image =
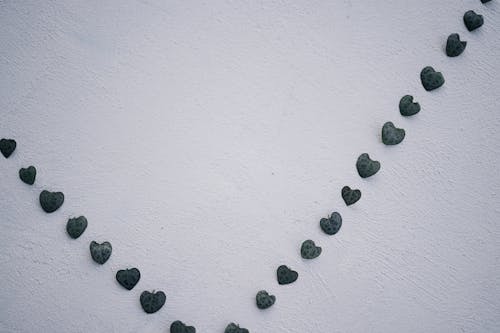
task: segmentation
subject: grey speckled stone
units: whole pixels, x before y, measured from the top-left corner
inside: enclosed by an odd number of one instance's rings
[[[440,72],[436,72],[431,66],[426,66],[428,67],[423,68],[420,74],[421,81],[423,86],[426,91],[431,91],[436,89],[442,86],[445,82],[445,80],[443,76]]]
[[[0,140],[0,151],[3,155],[5,158],[9,158],[16,148],[16,141],[12,139],[6,139],[4,138]]]
[[[68,219],[66,226],[66,230],[68,234],[71,238],[76,239],[80,237],[86,229],[88,224],[87,220],[84,216],[80,216],[76,218],[72,218]]]
[[[316,245],[313,240],[307,240],[303,242],[301,246],[301,250],[300,250],[302,258],[307,259],[314,259],[318,257],[321,253],[322,252],[322,248]]]
[[[111,255],[112,251],[112,247],[110,243],[106,241],[101,244],[98,243],[94,241],[92,241],[90,245],[90,250],[92,258],[96,263],[103,264],[108,260]]]
[[[298,277],[298,273],[284,265],[282,265],[278,267],[277,272],[277,278],[278,282],[280,285],[284,285],[292,283],[296,281]]]
[[[323,231],[324,232],[329,235],[335,235],[340,229],[342,225],[342,219],[341,215],[337,212],[333,212],[330,216],[329,218],[322,218],[320,221],[320,226]]]
[[[405,131],[404,129],[396,128],[392,122],[387,122],[383,125],[382,130],[382,142],[386,145],[396,145],[403,141],[405,137]]]
[[[484,20],[482,15],[477,14],[472,10],[470,10],[465,13],[463,18],[465,26],[466,26],[469,31],[473,31],[477,29],[483,25],[484,24]]]
[[[44,190],[40,193],[39,200],[40,204],[42,208],[45,212],[50,213],[54,212],[61,207],[64,202],[64,194],[61,192],[52,192],[45,190]]]
[[[359,175],[363,178],[367,178],[376,174],[380,169],[380,162],[370,159],[369,154],[365,153],[363,153],[358,157],[356,165],[357,170]]]
[[[240,326],[234,323],[230,323],[226,328],[224,332],[225,333],[249,333],[249,330],[245,328],[240,328]]]
[[[347,206],[349,206],[357,202],[361,197],[361,191],[358,189],[353,190],[348,186],[344,186],[341,191],[341,194],[343,199]]]
[[[170,327],[170,333],[196,333],[196,331],[195,327],[186,325],[182,322],[177,320],[172,323]]]
[[[413,96],[409,95],[404,95],[401,99],[399,103],[399,107],[400,113],[403,116],[412,116],[416,114],[420,111],[421,107],[420,107],[419,103],[413,101]]]
[[[143,309],[146,313],[150,314],[154,313],[158,311],[162,308],[165,303],[166,299],[166,296],[164,292],[160,291],[155,292],[143,291],[140,296],[140,302]]]
[[[260,290],[256,295],[256,304],[259,309],[266,309],[270,307],[275,303],[276,299],[277,298],[273,295],[268,294],[268,292],[264,290]]]
[[[456,57],[463,53],[466,47],[467,43],[466,41],[461,41],[460,38],[459,34],[455,33],[451,34],[450,34],[447,40],[446,48],[446,52],[447,56],[452,57]]]
[[[136,268],[131,268],[129,269],[119,270],[116,274],[116,279],[121,286],[128,290],[132,290],[139,281],[141,276],[140,271]]]
[[[19,176],[21,180],[25,183],[29,185],[33,185],[35,181],[36,177],[36,169],[34,166],[30,166],[27,168],[21,168],[19,171]]]

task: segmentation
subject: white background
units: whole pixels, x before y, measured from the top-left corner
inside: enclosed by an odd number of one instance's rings
[[[500,332],[500,130],[500,3],[495,0],[486,5],[473,1],[185,1],[0,1],[0,137],[16,138],[19,146],[10,159],[0,158],[0,273],[0,332],[167,332],[171,322],[178,319],[197,327],[199,332],[221,332],[231,320],[257,332]],[[147,316],[138,304],[141,291],[164,290],[168,299],[162,311]],[[66,203],[54,214],[44,214],[37,201],[41,189],[65,191]],[[388,120],[407,130],[407,137],[399,146],[387,147],[380,142],[380,127]],[[433,92],[425,92],[419,81],[419,71],[428,64],[443,73],[447,84]],[[377,176],[364,180],[357,175],[354,161],[364,151],[383,165]],[[137,266],[143,278],[132,292],[119,287],[113,276],[118,269]],[[319,219],[335,210],[341,212],[345,222],[337,236],[327,237],[319,228]],[[88,249],[91,240],[112,242],[113,254],[104,266],[92,262]],[[68,216],[86,215],[90,226],[78,240],[69,239],[64,228]],[[462,57],[447,58],[443,49],[448,34],[456,32],[469,43]],[[404,119],[397,110],[400,97],[411,93],[423,108],[417,116]],[[323,254],[316,260],[304,262],[299,255],[300,242],[310,237],[323,247]],[[284,263],[300,272],[298,282],[287,286],[277,285],[275,269]],[[484,15],[485,25],[471,34],[466,30],[461,17],[470,8]],[[339,194],[343,185],[360,188],[364,194],[356,206],[346,207]],[[262,288],[277,296],[276,305],[262,312],[254,304],[255,293]],[[34,187],[18,180],[18,168],[35,164],[39,173]]]

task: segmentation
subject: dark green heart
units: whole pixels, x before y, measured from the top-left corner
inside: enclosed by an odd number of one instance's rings
[[[491,1],[492,0],[481,0],[481,1],[483,4]]]
[[[68,219],[66,226],[66,230],[70,237],[74,239],[76,239],[80,237],[86,229],[88,224],[87,220],[84,216],[80,216],[76,218],[72,218]]]
[[[373,160],[372,161],[367,153],[362,153],[358,158],[356,165],[357,170],[360,177],[365,178],[375,175],[380,169],[380,162]]]
[[[409,95],[406,95],[401,98],[399,105],[400,114],[404,116],[411,116],[417,114],[420,110],[421,109],[419,103],[415,102],[413,102],[413,96]]]
[[[351,205],[357,202],[361,197],[361,191],[357,189],[353,190],[348,186],[344,186],[341,191],[341,194],[343,199],[347,206]]]
[[[16,148],[16,141],[12,139],[1,139],[0,142],[0,150],[2,154],[3,154],[5,158],[9,158]]]
[[[467,27],[468,31],[472,31],[475,30],[480,27],[484,24],[484,20],[482,15],[477,14],[472,10],[470,10],[465,13],[463,18],[465,26]]]
[[[98,243],[94,241],[92,241],[90,245],[90,252],[93,260],[98,263],[102,265],[103,264],[108,260],[111,255],[112,251],[112,247],[110,243],[106,241],[101,244]]]
[[[136,268],[133,268],[129,269],[119,270],[116,274],[116,279],[121,286],[128,290],[132,290],[139,281],[140,279],[140,271]]]
[[[340,229],[342,225],[342,219],[341,215],[337,212],[333,212],[330,216],[329,218],[322,218],[320,221],[320,226],[323,231],[327,234],[330,235],[335,235]]]
[[[447,40],[446,48],[446,52],[447,56],[451,57],[455,57],[458,56],[465,50],[467,43],[466,41],[461,41],[460,38],[459,34],[455,33],[451,34],[450,34]]]
[[[256,304],[259,309],[266,309],[270,307],[275,303],[276,299],[277,298],[273,295],[268,294],[268,292],[264,290],[260,290],[256,295]]]
[[[307,240],[302,243],[300,252],[303,259],[314,259],[318,257],[321,253],[322,252],[322,248],[318,246],[315,245],[314,241],[310,240]]]
[[[196,331],[195,327],[185,325],[183,322],[179,321],[175,321],[171,324],[170,329],[170,333],[196,333]]]
[[[249,330],[245,328],[240,328],[240,326],[234,323],[230,323],[226,328],[224,332],[225,333],[249,333]]]
[[[292,270],[286,266],[282,265],[278,267],[277,272],[277,278],[278,282],[280,285],[284,285],[292,283],[296,281],[298,277],[298,273],[296,271]]]
[[[33,185],[35,181],[36,175],[36,169],[34,166],[30,166],[27,168],[21,168],[19,171],[19,176],[21,180],[25,183],[29,185]]]
[[[141,295],[140,296],[140,302],[143,309],[146,313],[151,314],[156,312],[162,308],[165,303],[166,299],[166,296],[164,292],[160,291],[155,292],[143,291]]]
[[[431,91],[436,89],[442,86],[445,82],[445,80],[443,76],[440,72],[436,72],[431,66],[426,66],[428,67],[423,68],[420,74],[421,81],[423,86],[426,91]]]
[[[64,194],[61,192],[52,192],[45,190],[44,190],[40,193],[39,200],[40,204],[42,208],[45,212],[50,213],[54,212],[61,207],[64,201]]]
[[[405,137],[405,131],[404,129],[396,128],[392,122],[387,122],[383,125],[382,132],[382,142],[386,145],[396,145],[403,141]]]

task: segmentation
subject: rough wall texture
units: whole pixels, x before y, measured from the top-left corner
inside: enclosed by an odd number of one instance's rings
[[[200,332],[221,332],[230,320],[257,332],[500,332],[500,179],[498,171],[500,144],[500,2],[415,0],[411,1],[0,1],[0,136],[16,138],[19,149],[7,160],[0,156],[0,244],[0,332],[165,332],[176,318],[196,326]],[[141,290],[162,289],[168,295],[165,307],[158,314],[146,315],[138,305]],[[44,188],[65,191],[66,202],[57,213],[46,215],[38,205],[38,193]],[[425,92],[419,81],[419,71],[428,64],[443,72],[447,83],[436,92]],[[386,148],[380,141],[380,127],[388,120],[406,129],[408,135],[401,145]],[[363,181],[355,170],[356,157],[365,151],[383,164],[379,174]],[[140,267],[143,278],[132,292],[122,289],[113,278],[118,268]],[[113,254],[106,264],[98,267],[91,259],[87,247],[91,240],[112,242]],[[318,221],[336,209],[344,216],[343,228],[335,237],[322,234]],[[90,226],[77,241],[65,235],[66,218],[86,214]],[[446,37],[457,31],[468,44],[462,56],[448,59],[444,52]],[[423,108],[417,116],[402,119],[397,108],[400,97],[411,93]],[[279,264],[288,264],[301,274],[294,285],[278,286],[274,271]],[[463,25],[462,14],[471,8],[484,15],[485,26],[470,34]],[[300,259],[301,241],[310,238],[323,248],[323,254],[313,262]],[[262,312],[253,305],[256,291],[266,289],[277,296],[275,307]],[[343,184],[362,189],[362,201],[347,209],[339,195]],[[38,167],[38,180],[31,188],[17,179],[18,168],[32,164]]]

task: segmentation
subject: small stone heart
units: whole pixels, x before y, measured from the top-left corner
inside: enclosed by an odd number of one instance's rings
[[[348,186],[344,186],[341,191],[341,194],[343,199],[347,206],[349,206],[357,202],[361,197],[361,191],[358,189],[353,190]]]
[[[365,178],[372,176],[377,173],[380,169],[380,162],[373,160],[372,161],[367,153],[362,153],[358,158],[356,165],[357,170],[360,177]]]
[[[3,154],[5,158],[9,158],[16,148],[16,141],[12,139],[1,139],[0,142],[0,150],[2,154]]]
[[[282,265],[278,267],[277,272],[277,278],[278,282],[280,285],[284,285],[292,283],[296,281],[298,277],[298,273],[284,265]]]
[[[404,129],[396,128],[392,122],[387,122],[383,125],[382,132],[382,142],[386,145],[396,145],[403,141],[405,137],[405,131]]]
[[[131,268],[129,269],[119,270],[116,274],[116,279],[121,286],[128,290],[132,290],[139,281],[140,279],[140,271],[136,268]]]
[[[420,110],[421,108],[418,102],[413,102],[413,96],[409,95],[404,95],[401,99],[399,103],[399,107],[400,113],[403,116],[411,116],[417,114]]]
[[[171,324],[170,329],[170,333],[196,333],[196,331],[195,327],[185,325],[183,322],[179,321],[175,321]]]
[[[314,241],[310,240],[307,240],[302,243],[301,248],[301,254],[302,258],[307,259],[312,259],[316,258],[320,255],[322,251],[321,247],[315,245]]]
[[[141,295],[140,296],[140,302],[143,309],[146,313],[151,314],[156,312],[162,308],[165,303],[166,299],[166,296],[164,292],[160,291],[155,292],[143,291]]]
[[[337,212],[333,212],[330,216],[329,218],[322,218],[320,221],[320,226],[323,231],[327,234],[330,235],[335,235],[340,229],[342,225],[342,219],[341,215]]]
[[[446,52],[447,56],[451,57],[455,57],[458,56],[465,50],[467,43],[466,41],[461,41],[460,38],[459,34],[455,33],[451,34],[450,34],[447,40],[446,48]]]
[[[66,226],[66,230],[70,237],[74,239],[76,239],[80,237],[86,229],[88,224],[87,220],[84,216],[80,216],[76,218],[72,218],[68,219]]]
[[[19,171],[19,176],[21,180],[25,183],[29,185],[33,185],[35,181],[36,175],[36,169],[34,166],[30,166],[27,168],[21,168]]]
[[[436,89],[442,86],[445,82],[445,80],[443,76],[440,72],[436,72],[431,66],[426,66],[428,67],[423,68],[420,74],[421,81],[423,86],[426,91],[431,91]]]
[[[260,290],[256,295],[256,304],[259,309],[266,309],[270,307],[275,303],[276,299],[277,298],[273,295],[268,294],[268,292],[264,290]]]
[[[94,241],[92,241],[90,245],[90,250],[92,258],[96,263],[103,264],[108,260],[111,255],[112,251],[112,247],[110,243],[106,241],[101,244],[98,243]]]
[[[467,27],[468,31],[472,31],[475,30],[480,27],[484,24],[484,20],[482,15],[477,14],[472,10],[470,10],[465,13],[463,18],[465,26]]]
[[[249,333],[249,330],[245,328],[240,328],[240,326],[234,323],[230,323],[226,328],[224,332],[225,333]]]
[[[42,208],[45,212],[50,213],[54,212],[61,207],[64,201],[64,194],[61,192],[52,192],[45,190],[44,190],[40,193],[39,200],[40,204]]]

